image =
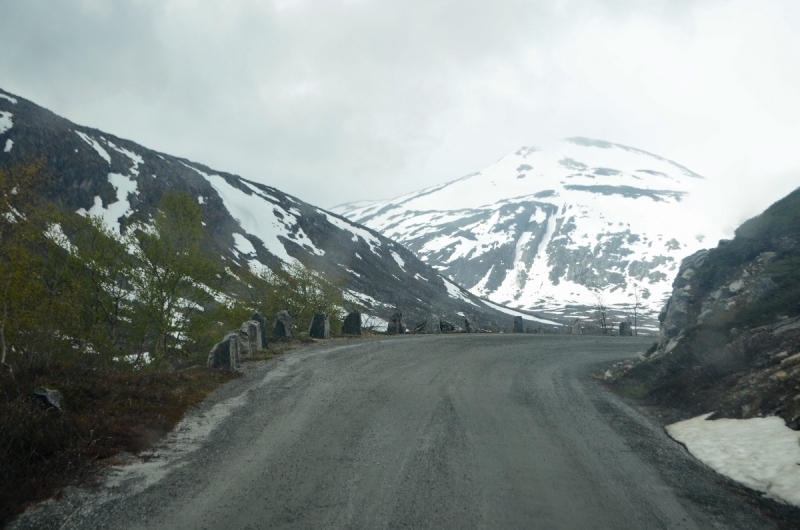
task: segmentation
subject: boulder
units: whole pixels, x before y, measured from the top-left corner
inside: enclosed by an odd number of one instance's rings
[[[266,326],[267,322],[265,317],[261,315],[257,312],[252,315],[251,320],[258,322],[260,327],[261,335],[261,349],[268,349],[267,332]]]
[[[214,346],[209,354],[207,365],[210,368],[226,369],[232,371],[236,371],[240,365],[241,356],[240,345],[240,331],[235,331],[227,334],[222,341],[218,343]]]
[[[622,336],[633,336],[633,330],[631,324],[628,322],[621,322],[619,325],[619,335]]]
[[[350,335],[362,335],[361,326],[361,316],[360,312],[356,310],[348,314],[343,323],[342,328],[342,333]]]
[[[272,332],[274,337],[279,338],[291,338],[291,318],[288,312],[284,310],[277,312],[273,321],[273,328]]]
[[[750,293],[747,299],[747,305],[751,304],[761,299],[776,289],[778,285],[770,278],[765,276],[758,279],[753,285]]]
[[[406,325],[404,321],[402,312],[396,311],[391,317],[387,327],[387,333],[392,334],[401,334],[406,333]]]
[[[321,339],[330,339],[330,327],[328,314],[324,313],[316,313],[313,318],[308,333],[310,337]]]
[[[241,336],[241,356],[251,356],[262,350],[262,342],[261,327],[259,322],[255,320],[251,320],[243,323],[239,331]]]
[[[443,319],[440,319],[440,330],[443,332],[450,332],[457,331],[457,329],[455,325]]]
[[[518,316],[514,317],[513,326],[513,330],[511,330],[515,333],[524,333],[523,322],[522,318],[521,316]]]
[[[44,387],[38,387],[33,392],[33,397],[49,407],[62,411],[63,403],[63,395],[58,390],[48,389]]]
[[[472,316],[466,315],[464,317],[464,329],[466,333],[475,333],[479,331],[479,330]]]
[[[422,333],[431,334],[436,334],[441,333],[441,324],[440,319],[436,314],[431,314],[422,326]]]

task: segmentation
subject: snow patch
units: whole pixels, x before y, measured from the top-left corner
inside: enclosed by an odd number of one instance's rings
[[[6,153],[10,152],[13,146],[13,140],[9,139],[7,139],[5,144],[4,151]]]
[[[249,194],[231,185],[221,176],[208,174],[184,163],[187,168],[193,170],[205,178],[217,192],[232,217],[237,220],[245,232],[260,239],[268,251],[286,263],[293,263],[297,261],[288,254],[284,245],[280,238],[290,239],[291,229],[297,224],[294,216],[265,199],[261,194]],[[275,213],[279,208],[284,219],[279,218]]]
[[[119,221],[120,217],[127,217],[133,213],[128,198],[129,194],[138,194],[137,182],[130,177],[115,173],[109,173],[108,176],[109,183],[115,188],[117,200],[106,207],[103,206],[102,200],[99,196],[95,196],[94,201],[94,205],[87,211],[82,208],[77,211],[79,215],[86,216],[99,217],[107,227],[121,236],[121,227]]]
[[[6,111],[0,111],[0,134],[2,134],[9,130],[13,127],[13,123],[12,119],[13,113]]]
[[[389,252],[392,256],[395,262],[398,264],[401,269],[405,271],[404,267],[406,263],[402,259],[396,252],[392,251]]]
[[[241,253],[247,255],[256,254],[256,249],[252,244],[246,237],[241,234],[237,233],[233,233],[234,243],[237,250]]]
[[[111,164],[111,160],[110,156],[106,150],[95,140],[86,134],[82,132],[78,131],[74,131],[77,135],[94,149],[102,158],[106,160],[109,165]]]
[[[671,437],[685,445],[691,454],[716,471],[748,487],[765,493],[765,496],[800,507],[800,432],[789,429],[781,418],[775,417],[744,419],[720,419],[712,421],[706,419],[712,414],[707,414],[667,426],[666,430]]]
[[[17,99],[12,97],[5,94],[0,93],[0,97],[9,101],[13,104],[17,104]]]
[[[465,295],[461,288],[446,278],[442,277],[446,288],[450,297],[455,299],[464,301],[475,306],[480,307],[472,301],[469,297]]]

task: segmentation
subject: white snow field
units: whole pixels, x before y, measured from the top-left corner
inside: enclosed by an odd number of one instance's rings
[[[601,141],[573,138],[540,148],[523,148],[475,174],[387,201],[353,203],[337,206],[333,210],[409,247],[423,260],[477,295],[514,308],[530,310],[556,310],[569,304],[594,305],[599,290],[608,306],[631,304],[635,288],[646,296],[644,302],[657,311],[670,293],[672,280],[681,259],[702,248],[715,245],[724,235],[715,222],[687,201],[705,179],[681,165],[641,150]],[[509,259],[500,265],[496,251],[505,246]]]
[[[744,420],[728,419],[707,420],[711,413],[666,426],[667,433],[674,439],[684,444],[692,455],[716,471],[752,489],[763,492],[769,497],[800,507],[800,432],[789,429],[780,417],[753,418]]]

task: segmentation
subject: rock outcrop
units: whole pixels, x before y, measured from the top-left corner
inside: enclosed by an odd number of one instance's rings
[[[273,337],[280,338],[291,338],[291,316],[287,311],[283,310],[276,313],[273,321],[272,330]]]
[[[361,324],[361,313],[357,310],[348,314],[343,323],[342,328],[342,333],[348,335],[362,335]]]
[[[314,316],[310,325],[308,333],[311,338],[324,339],[330,339],[330,330],[329,317],[327,313],[316,313]]]
[[[673,284],[671,296],[658,318],[661,322],[659,341],[639,360],[616,364],[603,376],[608,382],[660,406],[674,407],[693,415],[715,410],[716,417],[739,418],[773,415],[781,416],[792,429],[800,430],[800,399],[796,399],[800,378],[800,230],[800,193],[800,188],[737,229],[734,240],[723,240],[715,249],[699,251],[683,260]]]
[[[63,395],[58,390],[50,389],[43,387],[38,387],[33,392],[33,397],[49,407],[61,411],[64,403]]]

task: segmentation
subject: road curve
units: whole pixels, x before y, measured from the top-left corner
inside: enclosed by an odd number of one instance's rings
[[[540,528],[547,529],[774,528],[755,511],[737,498],[731,486],[691,458],[682,447],[668,439],[656,422],[626,405],[587,376],[591,371],[644,350],[651,341],[629,338],[518,335],[432,335],[330,342],[268,362],[218,390],[180,425],[146,462],[114,469],[103,486],[92,492],[71,491],[66,497],[23,516],[11,528],[145,528],[149,529],[342,528]]]

